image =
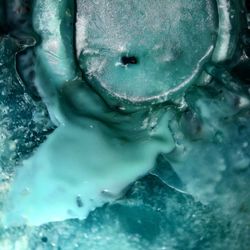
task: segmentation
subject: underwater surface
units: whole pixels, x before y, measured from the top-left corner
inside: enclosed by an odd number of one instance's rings
[[[0,249],[29,250],[38,249],[75,250],[168,250],[215,249],[250,250],[250,6],[248,1],[234,0],[147,0],[143,1],[135,0],[0,0]]]

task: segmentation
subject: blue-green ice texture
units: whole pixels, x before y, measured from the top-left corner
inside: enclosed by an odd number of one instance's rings
[[[138,101],[135,106],[131,106],[132,98],[126,102],[126,94],[119,100],[116,96],[131,91],[131,86],[126,84],[116,89],[118,76],[111,82],[109,91],[102,90],[102,86],[90,85],[100,82],[106,83],[108,74],[95,70],[85,76],[91,84],[87,84],[81,77],[80,69],[74,68],[77,58],[72,57],[73,51],[70,21],[72,17],[72,6],[66,1],[37,1],[35,6],[34,27],[41,37],[43,42],[35,47],[36,55],[34,66],[36,74],[36,85],[44,102],[39,101],[31,95],[30,87],[24,84],[16,72],[14,55],[24,49],[17,39],[7,35],[1,39],[2,60],[1,65],[1,166],[1,202],[10,207],[4,221],[11,226],[24,225],[0,230],[0,240],[2,249],[89,249],[93,250],[112,249],[126,249],[130,250],[145,249],[248,249],[250,242],[249,222],[250,202],[248,185],[250,166],[249,143],[249,104],[248,87],[234,78],[227,78],[227,73],[224,68],[223,75],[218,71],[209,85],[199,86],[193,81],[188,82],[184,94],[181,90],[180,98],[148,108],[149,103],[139,104],[145,96],[144,88],[138,88],[135,94]],[[148,84],[153,83],[155,67],[150,64],[156,55],[148,48],[140,48],[145,49],[149,62],[136,68],[122,68],[114,63],[112,69],[109,63],[104,70],[130,70],[135,73],[128,76],[137,79],[137,71],[146,69],[150,75]],[[204,55],[209,59],[206,48],[203,55],[194,58],[198,60]],[[84,72],[89,66],[85,62],[81,65]],[[66,3],[67,15],[60,11]],[[7,202],[3,200],[10,188]],[[51,27],[42,19],[51,21]],[[68,27],[67,35],[62,31]],[[92,60],[92,54],[85,59]],[[49,111],[49,119],[44,103]],[[242,84],[240,89],[233,87]],[[41,11],[46,7],[46,14]],[[66,20],[61,22],[62,15]],[[11,183],[12,175],[16,176]],[[80,63],[83,58],[79,55]],[[144,82],[142,77],[140,84]]]
[[[97,1],[89,4],[84,1],[79,1],[76,6],[70,1],[53,2],[49,1],[35,1],[33,19],[34,28],[41,38],[41,44],[37,46],[35,67],[37,88],[47,106],[53,121],[58,127],[36,151],[34,155],[25,161],[13,182],[8,198],[4,220],[7,225],[40,225],[47,222],[76,218],[83,219],[95,208],[120,197],[127,186],[151,170],[159,153],[169,153],[176,147],[168,124],[174,113],[168,109],[168,105],[139,104],[152,99],[158,100],[191,84],[200,74],[202,65],[207,61],[215,44],[216,18],[215,5],[197,1],[196,5],[181,6],[179,2],[175,4],[168,10],[169,2],[158,1],[155,9],[150,7],[151,3],[143,4],[133,1],[129,4],[110,2],[113,7],[106,11],[107,2],[101,3]],[[80,67],[87,75],[90,85],[80,75],[80,70],[76,66],[76,59],[74,55],[74,35],[73,19],[75,7],[77,7],[77,44],[81,43],[86,44],[79,55]],[[119,65],[123,53],[134,53],[138,60],[138,65]],[[197,32],[190,32],[188,27],[197,21],[199,20],[200,41]],[[102,65],[102,69],[96,68],[91,61],[97,55],[102,57],[95,61],[95,65]],[[190,19],[190,11],[195,13],[195,19]],[[157,15],[163,15],[167,18],[156,19]],[[131,12],[136,18],[127,19]],[[195,52],[188,53],[187,46]],[[81,62],[87,60],[85,69]],[[105,88],[108,93],[104,93],[100,88]],[[135,34],[143,29],[139,37]],[[124,51],[119,50],[123,43]],[[108,82],[110,86],[102,85]],[[175,15],[171,12],[175,8]],[[82,36],[88,39],[83,41]],[[83,54],[88,50],[88,55]],[[134,6],[133,12],[130,6]],[[100,16],[100,20],[95,16]]]

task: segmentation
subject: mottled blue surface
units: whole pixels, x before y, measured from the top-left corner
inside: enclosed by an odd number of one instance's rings
[[[155,162],[155,166],[150,173],[128,186],[120,198],[95,210],[84,220],[73,219],[60,222],[48,223],[38,227],[23,226],[6,229],[0,228],[0,249],[55,249],[124,250],[134,250],[147,249],[151,250],[208,249],[231,249],[248,250],[250,243],[250,196],[249,192],[250,162],[249,143],[250,125],[249,75],[243,69],[250,64],[247,56],[239,65],[232,64],[215,70],[208,68],[207,71],[215,78],[209,85],[201,86],[195,85],[187,90],[184,96],[185,101],[183,107],[171,105],[171,119],[169,125],[176,147],[171,153],[160,154]],[[30,157],[35,150],[55,128],[49,118],[46,108],[33,88],[32,75],[28,73],[32,66],[25,67],[25,59],[33,57],[31,48],[18,55],[18,67],[20,74],[16,73],[15,60],[16,53],[24,49],[20,41],[28,43],[27,36],[17,32],[11,25],[13,31],[3,34],[0,40],[0,94],[0,133],[0,204],[2,208],[9,186],[10,179],[22,161]],[[239,46],[244,47],[244,53],[249,55],[249,49],[246,45],[249,33],[243,33],[244,40]],[[77,199],[75,206],[82,206]],[[19,25],[16,30],[22,30]]]

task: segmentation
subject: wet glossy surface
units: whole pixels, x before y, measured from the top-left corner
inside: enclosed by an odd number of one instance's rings
[[[249,36],[245,19],[247,13],[242,2],[221,0],[215,1],[201,1],[195,6],[178,1],[174,3],[157,1],[158,5],[152,5],[148,0],[145,5],[133,0],[128,3],[104,1],[93,10],[94,5],[99,1],[77,1],[77,7],[70,1],[38,1],[1,1],[0,80],[1,85],[0,112],[0,220],[7,228],[0,227],[0,245],[5,249],[87,249],[95,250],[110,249],[136,250],[141,249],[233,249],[247,250],[249,246],[249,227],[250,201],[248,183],[250,173],[249,136],[250,104],[248,79],[249,53]],[[177,95],[172,95],[170,99],[161,98],[146,102],[142,99],[178,85],[181,75],[192,71],[204,50],[210,43],[215,46],[208,65],[203,66],[198,78]],[[170,45],[182,47],[184,60],[178,61],[179,71],[175,73],[174,61],[166,71],[161,69],[161,62],[154,62],[158,55],[151,47],[155,44],[166,53],[158,54],[171,57],[172,50],[164,50],[161,42],[169,42],[175,39],[179,41]],[[126,46],[131,53],[105,53],[120,44]],[[91,64],[97,58],[110,62],[103,65],[103,73]],[[175,28],[168,32],[163,24],[167,24],[177,19]],[[159,13],[166,14],[166,18],[154,18]],[[162,86],[153,84],[157,79],[162,82]],[[116,95],[125,95],[129,98],[118,99]],[[168,9],[160,8],[166,3],[170,4]],[[74,33],[74,20],[76,20],[76,33]],[[142,54],[149,59],[144,62]],[[196,19],[204,21],[200,22],[193,23]],[[139,9],[141,19],[137,18]],[[139,79],[142,72],[146,73]]]

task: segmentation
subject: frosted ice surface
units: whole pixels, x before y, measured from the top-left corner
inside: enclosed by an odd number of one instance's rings
[[[92,81],[95,88],[102,86],[107,89],[111,94],[137,101],[166,94],[181,85],[185,85],[191,82],[196,74],[198,64],[208,57],[214,44],[215,35],[217,28],[217,22],[214,1],[192,1],[192,5],[188,2],[168,0],[164,1],[136,1],[132,0],[126,1],[93,1],[77,0],[76,45],[82,69]],[[123,56],[134,57],[138,60],[135,65],[126,65],[120,60]]]
[[[249,99],[246,86],[244,95],[223,85],[223,81],[214,81],[208,86],[191,88],[186,94],[184,103],[188,108],[184,110],[179,110],[173,118],[170,126],[177,148],[170,154],[162,154],[152,175],[150,174],[132,184],[126,191],[125,195],[112,203],[99,208],[92,212],[88,218],[82,221],[75,219],[33,227],[26,226],[6,229],[0,228],[0,249],[45,249],[70,250],[74,249],[105,250],[150,250],[211,249],[248,250],[250,243],[250,202],[249,191],[250,163],[249,124],[250,120]],[[164,24],[168,25],[169,19],[158,19],[154,8],[163,16],[166,10],[174,25],[178,25],[178,14],[183,11],[186,18],[192,18],[201,29],[211,27],[212,34],[214,25],[209,16],[201,13],[212,13],[213,7],[208,5],[213,1],[192,1],[192,6],[186,1],[163,1],[149,1],[148,10],[151,16],[145,16],[144,10],[141,12],[142,20],[131,14],[146,1],[137,1],[133,9],[128,6],[136,1],[78,1],[78,8],[87,10],[85,14],[79,14],[77,21],[77,45],[79,55],[84,54],[88,60],[86,62],[80,57],[83,69],[87,70],[89,78],[97,78],[103,83],[107,84],[105,70],[131,70],[133,64],[122,69],[120,59],[121,55],[138,56],[138,62],[143,62],[140,58],[152,59],[142,68],[154,74],[150,70],[155,64],[156,54],[151,58],[147,55],[135,54],[135,47],[140,41],[136,40],[133,45],[133,30],[137,27],[143,38],[141,50],[147,49],[155,42],[160,45],[161,40],[155,40],[146,32],[161,32],[172,37],[174,30],[166,31]],[[0,173],[0,208],[9,187],[10,179],[19,162],[28,157],[37,146],[53,128],[48,118],[47,112],[42,102],[32,99],[30,86],[24,85],[16,73],[14,55],[18,50],[16,41],[8,37],[0,41],[1,56],[0,61]],[[159,61],[166,60],[174,63],[180,40],[175,43],[177,50],[169,50],[166,54],[160,53]],[[117,81],[111,82],[110,89],[129,94],[126,81],[119,89],[115,89]],[[117,26],[104,26],[100,18],[112,22],[113,17]],[[141,95],[143,81],[137,81],[139,85],[136,94]],[[121,11],[116,11],[117,4],[121,5],[126,16],[122,18]],[[207,33],[200,32],[191,36],[198,37],[206,37]],[[81,199],[76,196],[75,204],[82,207]],[[87,12],[97,11],[98,15],[86,16]],[[112,15],[99,11],[108,7],[107,13],[112,9]],[[105,61],[96,67],[95,56],[100,57],[96,62]],[[165,10],[155,4],[167,5]],[[143,22],[147,22],[148,30],[144,29]],[[89,43],[88,38],[93,38],[94,44]],[[92,18],[96,18],[95,22],[88,23]],[[193,57],[189,56],[187,62],[192,61]],[[108,61],[113,66],[107,69]],[[136,74],[132,78],[140,80]],[[191,8],[192,15],[186,12]],[[133,22],[126,20],[128,15]],[[79,38],[79,31],[84,36]],[[180,38],[184,34],[177,34]],[[159,79],[160,84],[166,87]],[[91,30],[101,31],[96,33]],[[186,29],[190,30],[190,24]],[[195,41],[194,45],[199,47]],[[108,196],[108,192],[103,193]]]

